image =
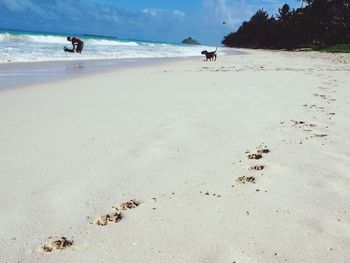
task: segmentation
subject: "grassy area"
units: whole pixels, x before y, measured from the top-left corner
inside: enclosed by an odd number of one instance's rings
[[[322,52],[339,53],[350,53],[350,44],[340,44],[336,45],[328,47],[321,49]]]

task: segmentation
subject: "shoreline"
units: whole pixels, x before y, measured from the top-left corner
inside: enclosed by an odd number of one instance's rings
[[[38,84],[42,84],[70,79],[79,78],[86,76],[132,68],[158,64],[182,60],[188,60],[196,57],[184,57],[180,58],[150,58],[128,59],[111,59],[77,60],[55,61],[25,62],[6,63],[0,64],[0,91],[15,88],[30,86]]]
[[[284,52],[249,51],[243,56],[219,56],[217,62],[206,62],[197,58],[125,69],[121,75],[112,71],[54,82],[0,92],[0,147],[2,164],[0,168],[0,206],[4,212],[0,219],[0,243],[3,248],[0,258],[2,262],[107,262],[113,260],[120,262],[172,262],[231,262],[241,263],[270,262],[314,262],[321,263],[350,261],[348,250],[350,243],[349,149],[350,111],[350,68],[342,63],[336,56],[325,59],[317,54],[306,55]]]
[[[200,59],[204,56],[198,55],[199,56],[183,57],[144,58],[116,59],[95,59],[73,60],[69,60],[29,62],[0,63],[0,91],[3,90],[28,86],[67,79],[82,77],[92,74],[96,74],[129,68],[141,67],[179,61],[186,61],[196,58]],[[223,47],[224,56],[229,55],[239,55],[244,54],[244,52],[226,48]]]

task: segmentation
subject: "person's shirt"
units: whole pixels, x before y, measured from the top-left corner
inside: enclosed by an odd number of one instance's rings
[[[83,44],[83,41],[81,39],[74,37],[73,38],[72,36],[71,41],[73,45],[75,44],[79,45]]]

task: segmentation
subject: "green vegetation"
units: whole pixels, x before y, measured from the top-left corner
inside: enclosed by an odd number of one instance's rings
[[[320,50],[324,52],[337,53],[350,53],[350,44],[340,44],[338,45],[330,46],[326,48],[322,49]]]
[[[269,16],[267,12],[262,9],[258,10],[249,20],[244,22],[237,31],[225,36],[222,42],[225,46],[234,47],[266,48],[271,49],[304,50],[320,50],[328,52],[349,52],[350,38],[350,0],[300,0],[302,4],[301,8],[292,9],[286,4],[281,7],[276,15]]]

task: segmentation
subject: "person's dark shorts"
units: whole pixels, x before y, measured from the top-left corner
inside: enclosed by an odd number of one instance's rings
[[[80,53],[83,49],[84,45],[84,43],[80,43],[82,44],[77,45],[76,52]]]

